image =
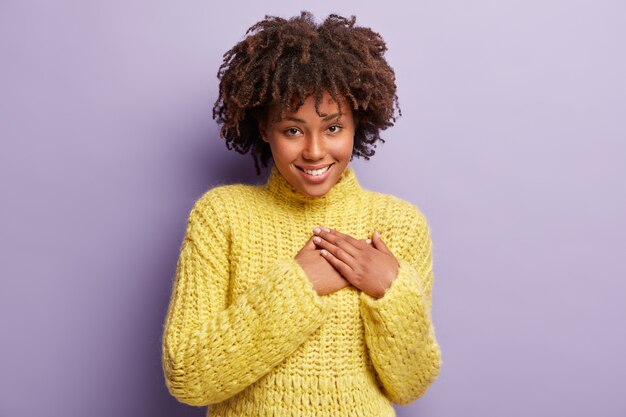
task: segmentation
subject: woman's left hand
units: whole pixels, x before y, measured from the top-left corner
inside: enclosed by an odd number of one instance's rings
[[[356,239],[348,235],[332,229],[317,226],[313,231],[318,238],[314,238],[315,244],[322,248],[321,254],[329,262],[354,286],[375,298],[381,298],[398,274],[399,266],[398,261],[379,236],[376,231],[373,235],[370,244],[365,241]]]

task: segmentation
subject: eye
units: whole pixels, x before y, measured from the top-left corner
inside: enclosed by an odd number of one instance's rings
[[[300,132],[299,129],[295,128],[296,127],[292,127],[287,129],[283,132],[288,136],[294,136],[298,134]]]
[[[341,130],[341,126],[339,125],[332,125],[327,129],[332,133],[337,133]]]

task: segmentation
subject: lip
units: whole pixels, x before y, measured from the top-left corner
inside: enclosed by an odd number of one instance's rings
[[[318,184],[324,182],[328,177],[330,173],[333,169],[334,163],[331,163],[330,166],[322,175],[316,176],[308,174],[301,169],[300,167],[296,166],[298,169],[298,171],[307,182],[314,184]],[[324,165],[319,168],[323,168],[327,166],[329,165]]]
[[[334,163],[331,163],[327,164],[314,167],[312,166],[297,166],[296,164],[296,167],[301,168],[308,170],[315,170],[327,167],[328,166],[333,164]]]

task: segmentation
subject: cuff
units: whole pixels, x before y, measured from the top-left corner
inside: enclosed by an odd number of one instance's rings
[[[386,290],[382,297],[376,298],[364,292],[360,292],[360,298],[362,303],[367,306],[374,309],[379,309],[383,308],[388,304],[394,304],[395,302],[408,300],[410,298],[417,296],[421,298],[424,294],[421,282],[418,276],[418,273],[415,267],[407,261],[400,259],[398,260],[399,266],[398,275]]]

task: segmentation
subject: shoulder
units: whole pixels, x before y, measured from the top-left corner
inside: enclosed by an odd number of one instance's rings
[[[416,205],[405,199],[393,195],[367,190],[366,195],[369,203],[375,211],[383,215],[386,221],[391,223],[395,226],[400,228],[405,227],[415,228],[417,226],[427,226],[427,221],[426,217],[420,208]]]
[[[189,213],[189,223],[193,223],[199,221],[206,224],[213,224],[218,226],[225,232],[233,223],[232,219],[236,218],[238,212],[245,211],[246,206],[253,206],[261,197],[259,186],[244,184],[222,184],[213,187],[205,191],[194,201]]]
[[[219,210],[234,206],[237,207],[243,204],[252,203],[260,197],[259,186],[244,184],[223,184],[215,186],[201,194],[196,200],[194,204],[194,208],[201,211],[208,210]]]

